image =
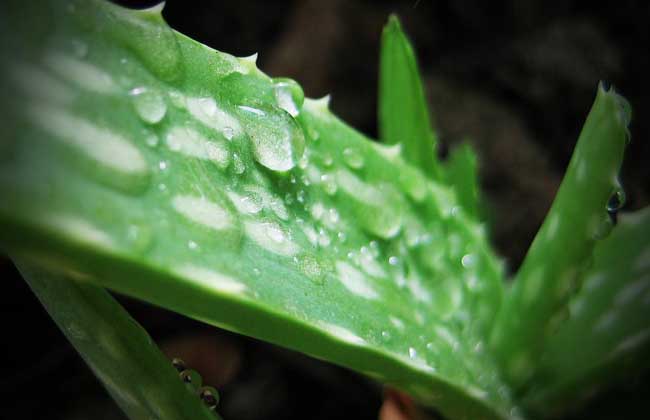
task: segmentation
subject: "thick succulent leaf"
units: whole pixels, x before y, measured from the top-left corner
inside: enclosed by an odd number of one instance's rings
[[[621,194],[617,178],[628,136],[627,127],[630,117],[629,107],[623,98],[612,90],[606,90],[601,84],[592,108],[581,133],[569,166],[550,211],[529,250],[501,310],[491,338],[491,344],[497,353],[507,377],[516,386],[523,386],[533,373],[538,359],[549,337],[567,316],[569,299],[574,295],[584,275],[585,269],[592,260],[593,249],[598,240],[606,236],[612,225],[607,207],[613,194],[618,198]]]
[[[611,235],[595,247],[593,267],[589,269],[583,287],[570,305],[570,317],[549,340],[538,372],[535,378],[535,385],[526,396],[527,404],[538,413],[552,414],[573,404],[581,398],[593,395],[598,388],[613,380],[640,374],[643,368],[647,368],[650,360],[650,242],[650,207],[636,213],[623,215]]]
[[[3,130],[0,170],[0,244],[14,255],[27,256],[52,269],[83,273],[84,279],[220,327],[276,343],[355,369],[405,390],[453,418],[502,417],[511,409],[509,390],[500,380],[494,360],[484,351],[483,339],[502,298],[502,269],[488,246],[481,227],[462,210],[450,189],[430,180],[403,160],[397,149],[375,144],[330,114],[324,101],[303,100],[301,89],[294,81],[271,79],[258,70],[252,58],[240,59],[213,50],[170,30],[162,21],[159,8],[134,12],[100,1],[51,2],[28,13],[24,4],[3,9],[0,31],[12,43],[2,49]],[[46,32],[33,38],[32,27]],[[30,18],[35,26],[21,25]],[[26,19],[11,18],[22,12]]]
[[[220,418],[205,406],[195,391],[184,383],[170,361],[160,351],[143,328],[102,288],[74,280],[76,273],[54,274],[28,261],[18,260],[17,265],[24,278],[58,326],[130,419],[165,419],[212,420]]]
[[[444,179],[448,185],[453,187],[460,204],[470,217],[476,219],[480,219],[478,171],[478,160],[475,152],[469,143],[464,143],[452,149],[444,166]]]
[[[402,144],[404,157],[407,161],[417,166],[434,179],[440,179],[440,169],[436,154],[436,138],[431,126],[428,107],[419,73],[416,59],[412,46],[402,30],[398,18],[392,14],[383,31],[381,42],[379,93],[378,105],[380,141],[389,144]]]

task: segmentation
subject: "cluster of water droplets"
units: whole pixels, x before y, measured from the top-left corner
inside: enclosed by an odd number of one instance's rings
[[[215,412],[220,400],[219,392],[213,386],[206,386],[202,384],[202,376],[195,370],[188,368],[183,360],[179,358],[173,358],[172,364],[179,373],[179,377],[186,385],[190,392],[195,393],[211,411]]]

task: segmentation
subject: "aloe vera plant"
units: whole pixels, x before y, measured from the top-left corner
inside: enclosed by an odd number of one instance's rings
[[[176,372],[145,333],[105,289],[131,296],[221,328],[269,341],[349,368],[404,391],[450,418],[520,418],[555,414],[599,386],[647,363],[649,328],[649,210],[614,218],[624,199],[616,178],[629,135],[630,105],[612,89],[600,86],[556,199],[511,286],[506,284],[503,264],[491,248],[482,219],[476,179],[476,156],[468,145],[453,151],[449,159],[440,162],[414,54],[396,18],[391,18],[383,33],[380,75],[380,142],[371,141],[329,112],[327,99],[306,99],[298,82],[269,77],[257,68],[254,57],[238,58],[209,48],[170,29],[161,17],[161,6],[134,12],[104,0],[31,3],[11,1],[3,3],[0,24],[3,98],[0,104],[4,127],[0,168],[0,241],[44,306],[130,418],[210,418],[214,413],[199,400],[196,380],[185,390]]]

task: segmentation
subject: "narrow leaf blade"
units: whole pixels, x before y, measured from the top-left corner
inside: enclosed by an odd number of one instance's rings
[[[578,288],[597,242],[612,225],[606,208],[611,195],[620,189],[617,178],[628,136],[629,108],[624,99],[612,90],[608,91],[601,85],[598,90],[595,101],[583,128],[567,171],[551,208],[532,244],[518,273],[498,317],[492,336],[492,345],[501,361],[506,376],[518,387],[525,385],[534,372],[536,360],[542,352],[550,334],[554,332],[567,314],[569,300]]]
[[[476,154],[472,147],[467,142],[452,149],[446,162],[444,168],[444,178],[448,185],[453,186],[459,202],[467,212],[470,217],[481,220],[480,213],[478,171],[478,159]]]
[[[635,213],[623,215],[611,235],[596,246],[593,266],[585,276],[585,284],[570,305],[570,317],[549,340],[540,368],[535,378],[535,389],[526,395],[527,405],[538,413],[557,414],[582,399],[593,396],[595,391],[616,380],[627,379],[639,374],[650,366],[650,244],[650,207]]]
[[[196,420],[212,420],[221,418],[207,408],[196,394],[190,391],[181,380],[178,373],[145,331],[121,306],[109,293],[97,286],[78,282],[71,277],[61,274],[55,274],[29,261],[18,260],[17,266],[32,290],[61,330],[130,419],[157,418]]]
[[[398,18],[393,15],[385,27],[382,36],[381,43],[379,97],[379,124],[380,140],[387,144],[401,144],[407,161],[418,167],[435,180],[440,178],[439,164],[436,155],[436,138],[431,126],[428,107],[413,48],[401,28]]]

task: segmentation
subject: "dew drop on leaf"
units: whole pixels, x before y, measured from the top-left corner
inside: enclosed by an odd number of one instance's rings
[[[220,400],[220,396],[218,392],[214,387],[208,386],[204,386],[199,389],[198,393],[200,398],[204,403],[210,410],[214,410],[218,405]]]
[[[274,78],[273,80],[274,96],[279,107],[283,109],[293,117],[298,116],[302,107],[304,100],[304,92],[297,82],[288,78]]]
[[[202,383],[202,379],[199,373],[192,369],[186,369],[180,372],[179,376],[183,382],[189,385],[193,390],[197,390],[201,387]]]
[[[149,124],[155,124],[161,121],[165,117],[167,110],[167,106],[162,96],[155,90],[143,87],[138,87],[131,90],[129,93],[132,99],[134,107],[140,119]]]
[[[253,150],[253,154],[257,162],[271,170],[284,172],[290,170],[296,166],[304,151],[305,141],[302,130],[289,114],[279,108],[268,106],[251,107],[247,106],[239,106],[245,130],[250,138]]]
[[[182,359],[178,358],[174,358],[173,360],[172,358],[172,364],[175,369],[180,373],[186,370],[186,364]]]
[[[625,203],[626,199],[625,193],[622,188],[617,188],[617,190],[612,194],[607,203],[606,207],[612,223],[613,225],[617,224],[618,211],[622,208]]]
[[[351,168],[355,169],[359,169],[363,167],[364,163],[364,159],[362,155],[358,149],[350,147],[344,149],[343,154],[343,158],[346,164]]]

